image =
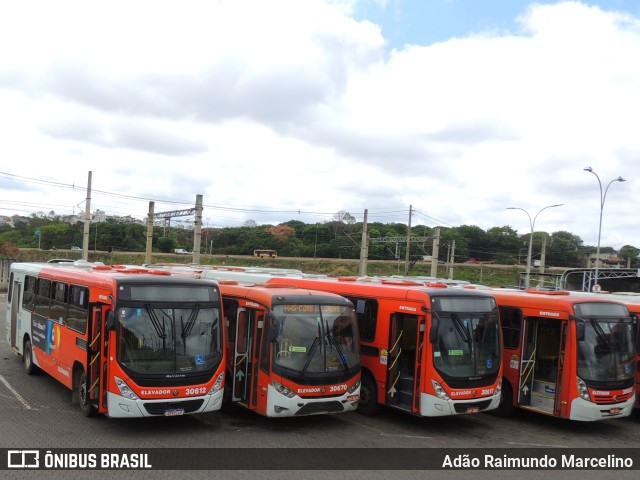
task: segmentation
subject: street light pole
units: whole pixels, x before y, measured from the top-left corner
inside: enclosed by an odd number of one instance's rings
[[[595,274],[594,283],[592,290],[598,292],[600,289],[598,282],[601,236],[602,222],[603,210],[606,197],[608,190],[612,183],[617,182],[624,182],[626,180],[620,176],[610,181],[607,185],[603,194],[602,184],[600,178],[594,170],[590,167],[587,167],[582,170],[594,174],[598,181],[600,193],[600,204],[599,225],[597,247],[595,263]]]
[[[530,223],[530,233],[528,249],[527,262],[525,284],[525,288],[529,288],[530,284],[531,258],[532,260],[532,243],[535,223],[538,216],[543,210],[550,208],[562,206],[564,204],[556,204],[547,206],[538,211],[532,221],[530,214],[525,210],[521,208],[517,207],[508,207],[505,209],[511,209],[520,210],[526,213]]]

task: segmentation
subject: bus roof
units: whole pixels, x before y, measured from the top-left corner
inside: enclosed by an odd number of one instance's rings
[[[219,284],[222,296],[231,296],[244,298],[257,301],[267,306],[271,306],[275,303],[281,303],[289,301],[294,301],[303,303],[307,301],[311,301],[310,297],[322,297],[323,302],[338,304],[351,305],[351,302],[339,295],[323,291],[295,287],[291,286],[258,284],[230,281],[221,281]]]
[[[518,306],[527,308],[549,308],[568,311],[575,304],[591,302],[599,302],[621,304],[622,302],[612,298],[604,298],[600,296],[576,295],[572,292],[566,291],[529,289],[523,290],[492,288],[487,291],[495,297],[499,305],[508,306]]]
[[[27,274],[37,275],[54,280],[83,283],[89,285],[107,288],[112,288],[115,283],[124,281],[131,282],[148,282],[152,280],[159,283],[170,283],[193,284],[198,280],[184,276],[171,275],[171,271],[151,269],[138,266],[122,265],[105,265],[100,262],[93,263],[80,260],[72,262],[40,263],[20,263],[16,262],[11,265],[11,271]]]

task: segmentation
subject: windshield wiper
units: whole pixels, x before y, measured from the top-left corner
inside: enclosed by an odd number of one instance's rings
[[[186,337],[190,336],[192,330],[195,325],[196,320],[200,309],[200,305],[196,305],[195,309],[192,309],[187,320],[186,324],[185,324],[182,316],[180,316],[181,328],[181,333],[180,335],[183,340],[183,355],[186,355]]]
[[[455,311],[451,316],[454,326],[460,337],[465,343],[470,344],[472,343],[471,335],[468,328],[462,321]]]
[[[346,373],[348,373],[348,367],[346,363],[346,358],[343,353],[338,343],[335,339],[332,332],[330,331],[328,325],[328,323],[325,319],[326,336],[329,340],[330,344],[332,344],[338,353],[340,358],[340,362],[341,362]]]
[[[162,339],[162,350],[166,350],[166,331],[164,321],[160,321],[154,309],[151,308],[149,304],[145,304],[145,309],[149,315],[153,326],[158,336],[158,337]]]
[[[312,354],[319,343],[319,342],[322,337],[321,326],[319,322],[318,324],[318,334],[314,340],[311,347],[307,353],[306,358],[306,360],[302,370],[301,371],[302,374],[304,374],[309,366],[311,361],[313,357]]]

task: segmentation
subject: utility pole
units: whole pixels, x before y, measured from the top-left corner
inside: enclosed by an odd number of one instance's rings
[[[146,265],[151,263],[152,247],[153,236],[154,216],[154,201],[149,201],[149,207],[147,223],[147,235],[146,242],[145,261]]]
[[[359,276],[366,276],[367,270],[368,246],[367,217],[368,219],[368,209],[364,210],[363,226],[363,230],[362,234],[360,254],[359,271]]]
[[[539,273],[538,286],[544,286],[544,278],[543,274],[545,270],[546,243],[547,239],[547,235],[543,235],[542,240],[541,257],[539,269]]]
[[[203,196],[199,193],[196,197],[194,229],[193,263],[198,264],[200,263],[201,232],[202,223],[203,201]]]
[[[90,211],[91,193],[92,173],[90,170],[88,173],[88,179],[87,192],[85,212],[84,221],[83,242],[82,253],[82,259],[88,262],[88,254],[89,242],[90,230],[91,216]]]
[[[451,253],[450,258],[449,256],[447,260],[448,262],[448,279],[453,279],[453,269],[455,254],[455,240],[456,239],[452,240]]]
[[[412,206],[410,204],[409,214],[407,234],[406,249],[405,265],[404,274],[406,277],[409,273],[410,259],[411,227]]]
[[[438,254],[440,238],[440,227],[435,227],[434,232],[433,244],[431,262],[431,277],[437,277],[438,258]]]

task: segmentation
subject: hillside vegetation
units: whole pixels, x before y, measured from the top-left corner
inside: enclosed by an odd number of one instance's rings
[[[359,261],[351,259],[319,259],[295,257],[257,258],[239,255],[200,255],[200,263],[208,265],[235,266],[253,266],[298,269],[306,273],[326,274],[330,276],[351,276],[358,275]],[[453,279],[494,286],[508,286],[517,285],[520,274],[525,271],[525,265],[461,264],[453,266]],[[133,265],[142,265],[145,261],[144,253],[102,252],[89,252],[89,261],[97,261],[112,265],[122,264]],[[22,249],[16,259],[20,261],[47,261],[53,258],[65,258],[76,260],[81,258],[80,252],[62,251],[55,252],[32,249]],[[375,260],[367,262],[367,275],[374,276],[402,275],[404,271],[404,262]],[[183,255],[163,254],[152,254],[152,263],[189,263],[192,258]],[[412,266],[410,276],[431,276],[431,261],[419,261]],[[437,274],[438,278],[448,278],[447,265],[438,265]],[[547,268],[546,273],[561,273],[564,268]],[[533,275],[537,272],[533,268],[531,285],[535,284]]]

